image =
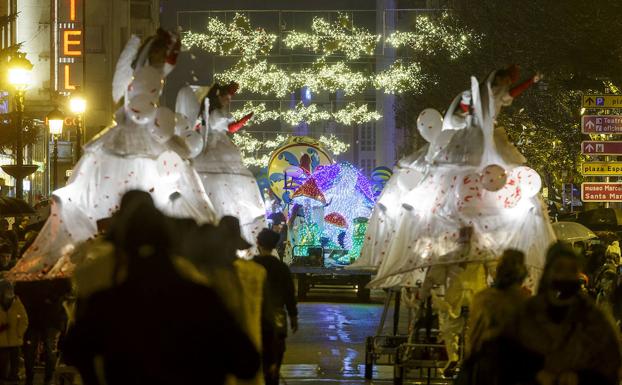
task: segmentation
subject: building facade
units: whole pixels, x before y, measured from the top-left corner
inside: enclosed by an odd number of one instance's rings
[[[33,65],[31,85],[25,94],[25,115],[39,126],[39,142],[26,150],[27,163],[39,164],[39,169],[24,183],[31,199],[38,195],[47,196],[55,186],[63,186],[76,160],[77,142],[80,136],[83,143],[111,124],[115,108],[111,95],[112,82],[116,61],[130,35],[135,34],[142,37],[152,34],[158,26],[160,10],[159,0],[0,0],[0,17],[18,14],[14,21],[1,31],[2,47],[21,43],[20,50]],[[64,130],[59,142],[58,163],[58,181],[51,180],[51,144],[44,117],[56,106],[66,115]],[[81,92],[87,101],[87,109],[83,116],[82,135],[78,135],[78,121],[69,109],[68,102],[70,95]],[[9,186],[14,184],[6,175],[1,175]],[[0,155],[0,163],[11,160],[10,156],[5,158]]]
[[[385,37],[397,30],[407,31],[412,29],[415,17],[423,12],[452,6],[447,0],[323,0],[308,2],[294,2],[282,0],[272,0],[260,2],[249,0],[233,0],[226,2],[205,2],[193,0],[162,0],[163,13],[161,20],[165,27],[171,29],[177,28],[182,31],[203,32],[209,18],[218,18],[223,21],[230,21],[237,12],[248,16],[252,24],[278,36],[276,48],[265,57],[270,64],[275,64],[282,68],[293,69],[313,63],[318,56],[303,50],[288,50],[279,43],[290,30],[309,31],[313,17],[320,16],[334,21],[338,13],[346,13],[356,27],[361,27]],[[399,127],[396,118],[397,97],[380,91],[369,90],[353,97],[346,97],[341,92],[312,94],[303,89],[288,98],[261,100],[270,109],[282,110],[291,108],[300,102],[305,103],[313,102],[321,109],[333,111],[351,101],[366,105],[383,115],[380,120],[358,125],[344,125],[326,121],[292,127],[287,124],[273,121],[246,129],[262,139],[271,139],[279,133],[316,136],[324,134],[333,134],[350,145],[350,150],[338,158],[354,163],[368,175],[377,166],[392,167],[405,150],[404,145],[405,127]],[[214,74],[232,66],[237,58],[212,55],[195,51],[182,53],[176,70],[169,77],[165,93],[168,106],[173,104],[176,91],[185,84],[207,86],[213,82]],[[381,43],[374,56],[363,58],[358,63],[349,63],[353,68],[380,71],[394,63],[397,58],[395,50]],[[258,97],[240,95],[235,98],[233,108],[246,102],[245,97],[258,102]]]

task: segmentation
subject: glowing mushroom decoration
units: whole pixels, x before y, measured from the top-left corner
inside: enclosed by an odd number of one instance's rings
[[[314,178],[309,178],[295,191],[292,197],[294,198],[299,197],[304,197],[316,202],[314,205],[317,205],[317,203],[321,203],[322,205],[326,205],[326,199],[323,193]]]
[[[325,222],[334,226],[341,228],[347,228],[348,226],[347,222],[344,216],[336,212],[334,212],[327,214],[324,218]]]

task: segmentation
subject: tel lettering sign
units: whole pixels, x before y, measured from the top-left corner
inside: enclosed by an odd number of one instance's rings
[[[58,91],[67,95],[82,85],[83,81],[84,49],[84,35],[83,20],[84,0],[61,0],[57,2],[57,30],[56,55],[57,59],[55,84]]]

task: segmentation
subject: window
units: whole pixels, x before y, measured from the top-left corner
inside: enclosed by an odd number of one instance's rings
[[[131,1],[130,6],[130,17],[133,19],[138,19],[151,20],[151,1]]]
[[[372,122],[366,123],[359,126],[359,141],[360,151],[365,152],[375,152],[376,147],[375,132],[375,124]]]
[[[103,38],[103,26],[86,26],[86,32],[85,47],[87,53],[104,53]]]

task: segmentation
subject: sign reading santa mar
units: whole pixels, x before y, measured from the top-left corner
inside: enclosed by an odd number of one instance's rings
[[[581,199],[585,202],[622,202],[622,183],[596,182],[584,182],[581,186]]]
[[[55,85],[57,90],[62,93],[68,94],[75,90],[82,85],[83,79],[84,51],[84,37],[83,18],[84,0],[61,0],[57,2],[56,15],[56,59],[57,57]]]

